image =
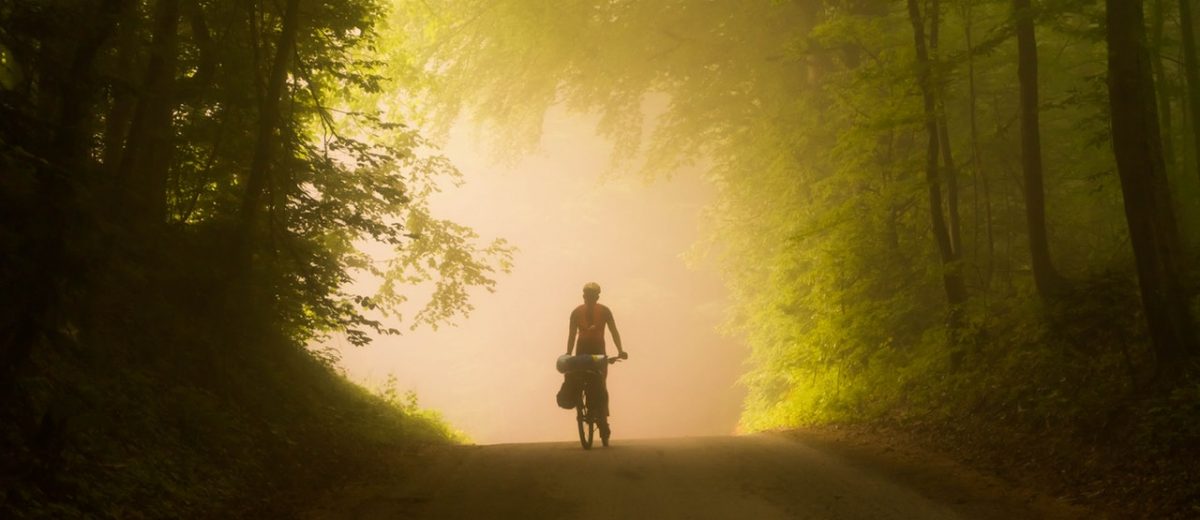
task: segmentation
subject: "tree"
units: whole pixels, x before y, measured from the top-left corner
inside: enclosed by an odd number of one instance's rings
[[[1018,72],[1020,87],[1021,156],[1024,185],[1026,218],[1034,278],[1039,295],[1044,299],[1053,294],[1061,283],[1051,260],[1045,220],[1045,201],[1039,118],[1038,71],[1037,44],[1034,25],[1034,14],[1030,0],[1014,0],[1012,5],[1018,45]]]
[[[955,257],[961,259],[962,251],[960,224],[961,220],[959,206],[958,172],[953,158],[946,105],[946,88],[944,78],[939,78],[931,72],[931,80],[935,86],[936,114],[940,154],[942,159],[942,177],[946,179],[947,211],[947,225],[951,249]],[[933,0],[930,5],[929,63],[932,69],[940,69],[941,56],[939,52],[941,23],[941,5],[939,0]]]
[[[1176,163],[1173,140],[1171,98],[1171,81],[1167,74],[1163,61],[1164,48],[1165,0],[1154,0],[1152,5],[1153,17],[1150,43],[1152,51],[1154,77],[1157,88],[1156,95],[1160,120],[1162,124],[1162,137],[1164,157],[1166,166],[1169,171],[1176,167]]]
[[[952,316],[957,312],[956,308],[966,301],[967,294],[958,263],[958,258],[951,240],[942,207],[942,200],[938,168],[940,136],[932,75],[932,65],[927,50],[923,19],[916,0],[908,0],[908,10],[915,43],[917,76],[923,99],[927,142],[925,173],[932,227],[932,231],[940,253],[943,282],[948,302],[952,310]]]
[[[0,15],[5,17],[0,45],[6,53],[5,64],[18,80],[4,87],[0,113],[0,132],[6,176],[19,184],[5,184],[1,193],[6,209],[4,242],[10,252],[20,248],[21,254],[5,254],[0,284],[3,304],[13,310],[0,319],[0,407],[16,394],[16,380],[37,346],[54,340],[64,321],[61,311],[66,289],[79,282],[80,275],[67,245],[81,233],[77,226],[80,184],[75,177],[88,170],[95,106],[99,102],[97,64],[116,26],[125,1],[109,0],[85,4],[0,5]],[[15,32],[26,25],[43,28],[37,36]],[[65,18],[81,22],[68,27],[59,22]],[[23,182],[30,184],[28,189],[13,188]]]
[[[1184,56],[1183,65],[1191,126],[1191,147],[1193,151],[1192,156],[1197,158],[1196,172],[1200,175],[1200,60],[1197,56],[1197,52],[1195,33],[1195,19],[1192,13],[1191,4],[1192,0],[1179,0],[1179,6],[1181,37],[1181,42]]]
[[[423,88],[398,95],[397,106],[415,94],[432,101],[430,119],[452,120],[466,114],[492,127],[505,149],[537,139],[544,112],[553,105],[598,115],[621,160],[645,152],[644,173],[672,172],[680,164],[703,164],[716,192],[708,233],[732,294],[731,325],[753,349],[746,422],[768,427],[847,414],[871,398],[888,399],[879,388],[906,370],[934,376],[942,359],[961,359],[957,374],[978,370],[969,360],[1018,352],[1038,358],[1058,352],[1035,334],[1010,334],[1023,315],[1020,331],[1055,332],[1054,315],[1029,312],[1028,294],[1010,281],[1023,278],[1033,256],[1040,274],[1069,269],[1080,276],[1079,290],[1057,293],[1063,302],[1094,286],[1099,273],[1134,282],[1117,182],[1112,155],[1094,151],[1110,145],[1108,100],[1097,23],[1104,13],[1092,2],[961,1],[963,16],[955,16],[946,1],[914,0],[901,9],[879,0],[841,0],[742,4],[677,0],[650,2],[593,0],[550,5],[532,0],[499,0],[481,13],[470,0],[405,0],[394,27],[427,59],[398,65],[395,75],[416,74]],[[956,128],[970,125],[972,149],[950,154]],[[958,205],[954,184],[977,193],[978,204]],[[1029,285],[1043,290],[1059,277],[1036,276]],[[978,233],[956,231],[958,218],[976,223]],[[980,271],[981,288],[969,286],[965,274]],[[1044,212],[1054,207],[1052,244]],[[1059,52],[1037,55],[1035,39]],[[660,117],[649,125],[641,109],[648,106]],[[1034,18],[1030,5],[1053,10]],[[1037,173],[1041,181],[1025,183],[1027,171]],[[1130,314],[1138,301],[1121,301]],[[1017,83],[1030,87],[1023,101]],[[949,301],[953,320],[942,320]]]
[[[971,145],[971,165],[974,178],[973,187],[974,242],[975,252],[973,258],[978,264],[978,249],[980,241],[978,237],[980,219],[984,219],[987,249],[983,279],[983,284],[985,291],[990,288],[995,266],[995,246],[990,183],[988,174],[983,167],[978,124],[978,98],[977,79],[975,67],[975,49],[972,30],[973,24],[973,0],[967,0],[961,4],[966,48],[968,75],[968,93],[970,141]],[[982,216],[979,204],[980,187],[982,187],[983,203]]]
[[[1157,373],[1161,379],[1169,380],[1178,373],[1184,360],[1196,354],[1197,348],[1195,335],[1182,283],[1181,254],[1173,207],[1167,182],[1149,53],[1144,46],[1146,38],[1142,0],[1106,0],[1109,94],[1111,109],[1113,147],[1122,188],[1126,218],[1135,259],[1144,312],[1156,355]]]
[[[231,316],[252,316],[254,328],[299,342],[343,332],[355,343],[370,341],[367,331],[392,332],[373,312],[398,312],[413,284],[437,285],[409,323],[436,326],[470,312],[469,289],[494,287],[496,273],[509,270],[511,249],[501,240],[481,244],[471,229],[436,217],[427,205],[439,182],[454,182],[458,172],[441,156],[420,152],[435,149],[420,133],[371,107],[334,111],[380,89],[380,56],[373,50],[382,4],[368,0],[337,0],[330,2],[221,2],[205,0],[117,0],[25,2],[0,0],[0,162],[7,172],[0,187],[1,222],[0,308],[15,309],[0,318],[0,381],[6,402],[20,371],[37,347],[75,342],[62,331],[85,331],[99,309],[146,318],[153,311],[127,294],[179,305],[176,282],[203,284],[206,295],[235,293],[230,287],[253,287],[257,299],[226,302]],[[392,263],[373,263],[354,247],[361,240],[376,240],[396,248]],[[350,294],[347,287],[357,272],[369,272],[388,282],[380,294]],[[221,348],[245,347],[244,337],[231,337]],[[242,268],[235,283],[220,266]],[[251,257],[268,260],[250,268]]]
[[[280,106],[291,65],[298,32],[300,0],[288,0],[283,12],[282,25],[275,46],[275,55],[269,70],[268,81],[258,112],[257,135],[250,166],[245,178],[245,189],[242,199],[234,250],[234,259],[238,264],[237,270],[249,269],[251,251],[250,246],[259,215],[262,211],[263,195],[269,180],[270,170],[279,131]]]
[[[172,121],[178,49],[178,25],[180,14],[180,0],[158,0],[155,5],[154,25],[149,59],[145,77],[128,132],[120,162],[117,183],[124,188],[118,192],[127,195],[112,202],[132,211],[132,222],[140,226],[160,226],[165,223],[167,178],[173,152],[175,129]]]

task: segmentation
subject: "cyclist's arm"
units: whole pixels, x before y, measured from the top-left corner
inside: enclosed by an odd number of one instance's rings
[[[608,314],[608,322],[607,324],[613,338],[613,342],[617,349],[619,354],[623,354],[624,352],[619,332],[615,323],[615,319],[610,311]]]
[[[574,315],[573,311],[569,319],[569,332],[567,344],[567,356],[572,354],[578,329]]]

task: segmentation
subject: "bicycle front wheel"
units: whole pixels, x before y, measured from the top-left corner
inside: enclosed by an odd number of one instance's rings
[[[589,416],[587,409],[582,405],[577,408],[577,428],[580,442],[582,447],[586,450],[591,448],[593,443],[595,428],[595,424]]]

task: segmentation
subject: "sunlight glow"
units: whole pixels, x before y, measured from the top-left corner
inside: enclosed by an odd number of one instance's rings
[[[580,301],[581,284],[594,279],[605,288],[600,301],[612,308],[631,360],[615,366],[610,375],[613,434],[628,438],[732,433],[744,392],[735,385],[745,351],[715,330],[723,318],[725,292],[711,267],[686,268],[683,254],[698,238],[699,217],[713,192],[697,175],[676,175],[673,180],[645,184],[629,176],[607,175],[611,146],[594,132],[595,121],[555,110],[548,117],[539,152],[508,166],[499,165],[464,125],[454,127],[444,153],[465,173],[465,186],[438,194],[432,202],[435,213],[473,228],[485,239],[504,237],[518,248],[514,273],[500,277],[495,294],[479,291],[472,297],[477,309],[456,327],[433,331],[422,329],[397,337],[383,337],[367,348],[341,347],[342,364],[351,378],[376,387],[391,374],[419,395],[422,406],[438,409],[455,426],[480,443],[571,440],[574,433],[571,413],[556,408],[553,397],[561,380],[552,363],[565,350],[568,314]]]

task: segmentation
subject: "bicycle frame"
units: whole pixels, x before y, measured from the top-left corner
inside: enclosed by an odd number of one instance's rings
[[[598,425],[597,418],[592,416],[592,410],[590,410],[587,402],[591,394],[590,390],[598,378],[603,378],[607,370],[607,365],[601,365],[601,369],[592,368],[580,370],[570,370],[563,372],[569,376],[575,375],[582,378],[581,391],[579,403],[576,407],[576,416],[577,428],[581,445],[586,450],[591,448],[593,444],[595,431]],[[601,359],[608,364],[613,364],[622,359],[618,357],[605,357]]]

